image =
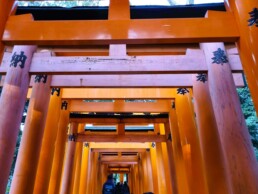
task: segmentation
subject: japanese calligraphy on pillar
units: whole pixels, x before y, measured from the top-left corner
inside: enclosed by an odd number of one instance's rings
[[[178,88],[177,90],[177,94],[182,94],[183,95],[190,92],[189,91],[187,88]]]
[[[196,76],[198,82],[199,81],[205,83],[207,80],[207,74],[201,73]]]
[[[224,65],[223,64],[228,62],[228,59],[225,53],[225,51],[220,48],[217,49],[217,50],[213,52],[214,57],[212,58],[213,62],[212,60],[213,63]]]
[[[16,68],[18,66],[22,69],[24,68],[27,57],[24,53],[24,51],[21,51],[20,54],[17,54],[15,51],[14,54],[12,56],[10,64],[10,67],[12,67],[12,66]]]
[[[34,81],[36,83],[40,83],[42,81],[44,83],[48,82],[47,81],[47,75],[36,75]]]
[[[53,95],[56,93],[57,96],[60,96],[60,88],[53,88],[51,92],[52,96]]]
[[[67,110],[68,105],[67,101],[63,101],[61,105],[61,110]]]
[[[251,26],[255,24],[257,28],[258,26],[258,9],[256,8],[254,8],[250,13],[249,11],[250,19],[248,21],[248,26]]]

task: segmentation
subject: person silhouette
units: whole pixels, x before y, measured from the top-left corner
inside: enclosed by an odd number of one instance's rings
[[[126,181],[125,181],[123,185],[123,194],[130,194],[130,190],[128,185]]]
[[[113,182],[113,175],[111,174],[107,176],[107,180],[104,184],[102,188],[102,194],[114,194],[115,186]]]

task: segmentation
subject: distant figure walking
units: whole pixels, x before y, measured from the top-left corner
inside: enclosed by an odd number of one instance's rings
[[[130,194],[130,190],[128,185],[127,182],[124,182],[123,189],[123,194]]]
[[[108,174],[107,180],[104,184],[102,190],[102,194],[114,194],[115,187],[113,181],[113,176],[111,173],[109,176]]]
[[[118,182],[115,187],[115,194],[122,194],[122,188],[120,184],[120,182]]]

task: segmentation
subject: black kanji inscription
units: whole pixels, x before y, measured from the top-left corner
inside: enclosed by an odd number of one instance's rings
[[[177,94],[182,94],[183,95],[190,92],[189,91],[187,88],[178,88],[177,90]]]
[[[256,8],[254,8],[250,13],[249,11],[250,19],[248,21],[248,26],[251,26],[255,24],[257,28],[258,26],[258,9]]]
[[[200,75],[199,73],[196,77],[198,82],[199,81],[200,81],[204,83],[207,81],[207,74],[202,73]]]
[[[76,141],[77,137],[77,135],[75,134],[71,134],[68,136],[68,140],[71,141]]]
[[[54,95],[55,91],[58,97],[60,94],[60,88],[52,88],[51,94]]]
[[[14,54],[12,56],[10,64],[10,68],[12,66],[16,68],[18,66],[20,66],[20,68],[24,68],[24,67],[27,57],[28,56],[24,55],[24,51],[21,51],[20,54],[16,54],[16,52],[14,52]]]
[[[63,110],[67,110],[68,105],[67,101],[63,101],[61,105],[61,109]]]
[[[218,48],[218,50],[213,52],[214,56],[212,59],[213,61],[213,63],[219,64],[223,65],[223,64],[228,62],[228,59],[225,53],[225,51],[220,48]]]
[[[40,83],[42,81],[44,83],[48,82],[47,81],[47,75],[36,75],[34,81],[36,83]]]

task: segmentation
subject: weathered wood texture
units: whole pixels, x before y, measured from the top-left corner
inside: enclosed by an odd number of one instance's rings
[[[196,119],[198,132],[200,140],[201,149],[204,160],[204,170],[206,177],[208,188],[209,194],[228,194],[232,193],[230,184],[228,180],[229,176],[226,169],[225,160],[223,155],[222,148],[217,125],[213,109],[209,90],[207,81],[205,83],[198,81],[194,81],[193,89],[194,107],[196,115]]]
[[[0,193],[5,193],[5,189],[6,187],[13,158],[13,154],[15,149],[16,141],[20,127],[21,120],[23,112],[27,94],[29,83],[29,72],[28,74],[33,53],[37,48],[34,46],[15,46],[13,52],[13,56],[21,55],[24,51],[23,61],[17,61],[17,64],[11,62],[8,70],[2,91],[0,101],[0,106],[4,108],[0,108],[0,146],[2,151],[0,153],[0,173],[1,171],[0,180]]]
[[[186,75],[184,74],[172,74],[174,75],[168,74],[151,74],[149,75],[84,75],[86,76],[81,75],[75,76],[77,75],[71,75],[67,76],[63,75],[57,76],[53,76],[51,86],[53,87],[70,88],[68,87],[79,88],[122,88],[120,87],[127,88],[171,88],[188,87],[192,87],[193,83],[191,74]],[[242,74],[237,73],[233,76],[237,87],[243,87],[244,85],[243,78]]]
[[[201,45],[205,53],[209,69],[209,88],[214,112],[217,123],[223,151],[230,177],[232,186],[232,190],[234,194],[251,193],[257,193],[258,189],[257,181],[258,179],[258,170],[257,161],[254,154],[250,137],[241,108],[238,95],[233,83],[233,79],[230,71],[230,67],[226,61],[222,64],[216,64],[213,59],[215,50],[217,52],[219,48],[225,52],[224,43],[202,43]]]
[[[211,41],[235,42],[239,36],[239,33],[233,15],[228,13],[229,14],[223,14],[224,18],[223,20],[215,17],[203,18],[170,19],[155,19],[133,20],[108,20],[80,21],[49,21],[19,22],[18,26],[15,18],[7,21],[3,37],[4,43],[9,45],[14,44],[24,44],[51,45],[74,45],[97,44],[142,44],[165,43],[187,43]],[[191,26],[191,28],[184,28],[187,26]],[[119,30],[117,30],[117,26],[119,26]],[[51,28],[51,33],[48,32]]]
[[[194,73],[203,73],[208,71],[208,68],[205,59],[204,53],[200,50],[196,49],[195,52],[200,52],[197,56],[179,55],[175,55],[167,56],[169,55],[157,56],[128,56],[118,55],[106,57],[102,56],[76,57],[64,57],[54,56],[46,57],[42,54],[39,53],[33,57],[32,62],[30,69],[30,74],[43,74],[66,75],[83,74],[81,75],[112,74],[170,74],[177,73],[175,74]],[[238,72],[242,72],[242,65],[239,56],[235,54],[229,55],[229,59],[231,66],[232,72],[236,73]],[[11,58],[11,53],[5,52],[0,68],[0,73],[5,74],[8,66],[8,62],[9,62]],[[192,50],[194,49],[188,49],[187,52]]]

